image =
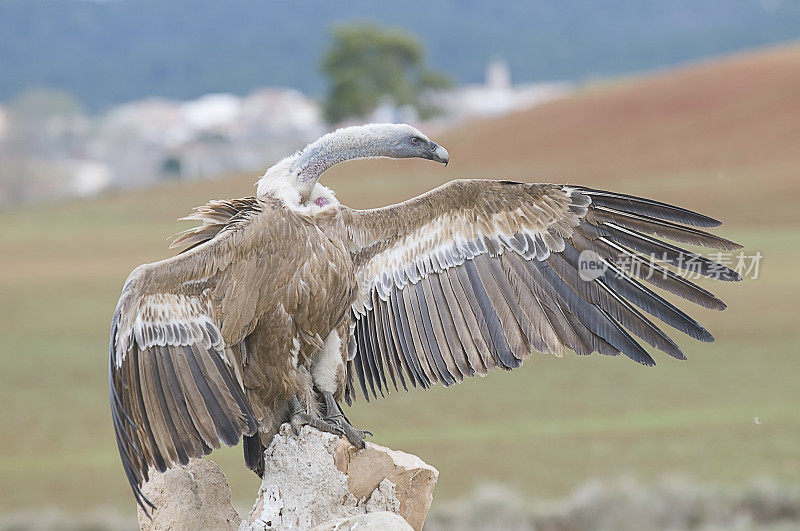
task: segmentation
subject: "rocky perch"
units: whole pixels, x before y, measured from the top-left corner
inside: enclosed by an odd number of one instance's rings
[[[256,530],[281,529],[349,530],[354,529],[421,530],[433,497],[438,471],[415,456],[370,443],[359,452],[342,438],[305,426],[299,439],[286,424],[265,452],[265,472],[259,492],[250,514],[242,521],[231,504],[231,492],[220,469],[213,461],[194,459],[187,465],[156,474],[143,487],[143,492],[156,506],[151,520],[139,509],[139,523],[142,530],[195,529]]]

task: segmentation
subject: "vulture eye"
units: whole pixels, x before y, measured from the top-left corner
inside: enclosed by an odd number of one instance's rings
[[[419,137],[414,136],[414,137],[411,138],[411,143],[416,145],[417,144],[418,144],[420,140]]]

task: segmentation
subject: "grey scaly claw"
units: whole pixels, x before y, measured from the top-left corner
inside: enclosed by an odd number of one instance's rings
[[[297,397],[293,397],[290,418],[290,424],[295,435],[299,436],[302,426],[307,425],[311,426],[321,431],[331,433],[340,436],[346,436],[345,431],[340,426],[335,423],[327,422],[325,420],[319,419],[307,413],[301,405]]]
[[[366,435],[374,436],[370,430],[359,430],[353,427],[345,416],[336,402],[332,394],[328,392],[321,392],[325,400],[325,421],[341,429],[345,438],[355,447],[360,450],[365,448],[365,443],[364,439]]]

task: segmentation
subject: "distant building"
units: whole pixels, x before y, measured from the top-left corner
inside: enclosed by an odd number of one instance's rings
[[[451,120],[460,121],[471,118],[497,116],[524,109],[569,94],[572,90],[572,85],[564,82],[531,83],[519,85],[512,85],[510,69],[503,59],[495,59],[486,66],[483,85],[465,85],[431,95],[432,102],[444,111]]]
[[[486,67],[485,72],[485,84],[487,89],[494,91],[508,91],[512,89],[511,82],[510,70],[506,61],[499,59],[491,61]]]
[[[2,144],[6,138],[9,126],[8,110],[5,107],[0,105],[0,144]]]
[[[111,183],[111,170],[107,165],[99,162],[88,160],[71,160],[62,162],[62,167],[69,173],[70,179],[70,192],[74,195],[85,197],[96,195],[108,187]]]
[[[207,94],[195,100],[185,102],[180,105],[180,113],[183,124],[192,130],[195,136],[199,134],[230,134],[240,117],[242,106],[242,98],[229,94]]]

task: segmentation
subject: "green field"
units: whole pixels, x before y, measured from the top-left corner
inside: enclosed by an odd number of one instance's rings
[[[436,498],[450,498],[487,479],[503,481],[536,496],[560,496],[587,479],[632,473],[645,478],[673,472],[708,481],[737,482],[763,475],[792,479],[800,476],[800,356],[800,337],[792,295],[800,291],[795,265],[800,257],[800,234],[795,227],[757,229],[733,226],[724,232],[765,255],[759,280],[714,287],[731,305],[726,312],[696,311],[719,340],[711,345],[680,341],[690,360],[682,363],[659,355],[657,368],[647,369],[620,358],[566,356],[558,359],[535,355],[520,371],[494,374],[453,388],[403,393],[368,404],[360,401],[349,413],[354,423],[374,430],[377,442],[418,454],[442,471]],[[117,505],[133,509],[115,448],[106,399],[107,327],[122,280],[136,263],[168,255],[162,238],[179,226],[171,220],[205,197],[204,192],[227,187],[246,194],[242,179],[196,188],[174,186],[136,195],[10,212],[0,215],[2,260],[0,267],[0,335],[3,347],[0,369],[0,486],[3,510],[36,504],[43,498],[65,506]],[[258,484],[244,468],[238,449],[216,454],[230,478],[237,502],[246,506]]]
[[[526,496],[560,497],[589,478],[616,478],[629,473],[646,481],[669,473],[714,483],[737,484],[761,475],[800,482],[800,334],[796,308],[800,285],[800,213],[782,211],[775,222],[758,220],[769,216],[770,203],[753,191],[757,185],[796,191],[797,165],[784,158],[752,161],[751,166],[724,170],[732,181],[757,183],[726,192],[737,209],[696,193],[717,186],[721,170],[716,166],[670,168],[668,181],[660,166],[616,179],[596,178],[588,165],[582,183],[667,198],[729,221],[721,233],[764,255],[759,278],[737,284],[703,283],[730,304],[725,312],[690,308],[718,339],[710,345],[677,338],[690,360],[681,362],[656,354],[657,367],[648,369],[621,358],[566,356],[562,359],[534,355],[522,369],[464,383],[456,388],[402,393],[367,404],[361,400],[347,413],[355,425],[373,430],[376,442],[417,454],[442,472],[435,500],[451,499],[490,479],[506,483]],[[235,176],[212,183],[179,184],[92,200],[16,209],[0,213],[0,488],[0,512],[49,504],[76,510],[108,505],[133,515],[134,507],[116,450],[107,403],[107,337],[109,321],[123,281],[134,266],[170,255],[164,238],[186,226],[173,221],[206,199],[250,195],[253,176]],[[445,171],[430,165],[399,162],[356,164],[337,169],[326,181],[344,203],[359,206],[376,205],[414,195],[448,178],[486,174],[483,166],[457,163],[463,138],[443,139],[457,162]],[[230,480],[236,502],[244,508],[252,502],[258,481],[244,466],[238,448],[214,453]],[[500,128],[501,121],[472,128],[479,137],[482,127]]]

